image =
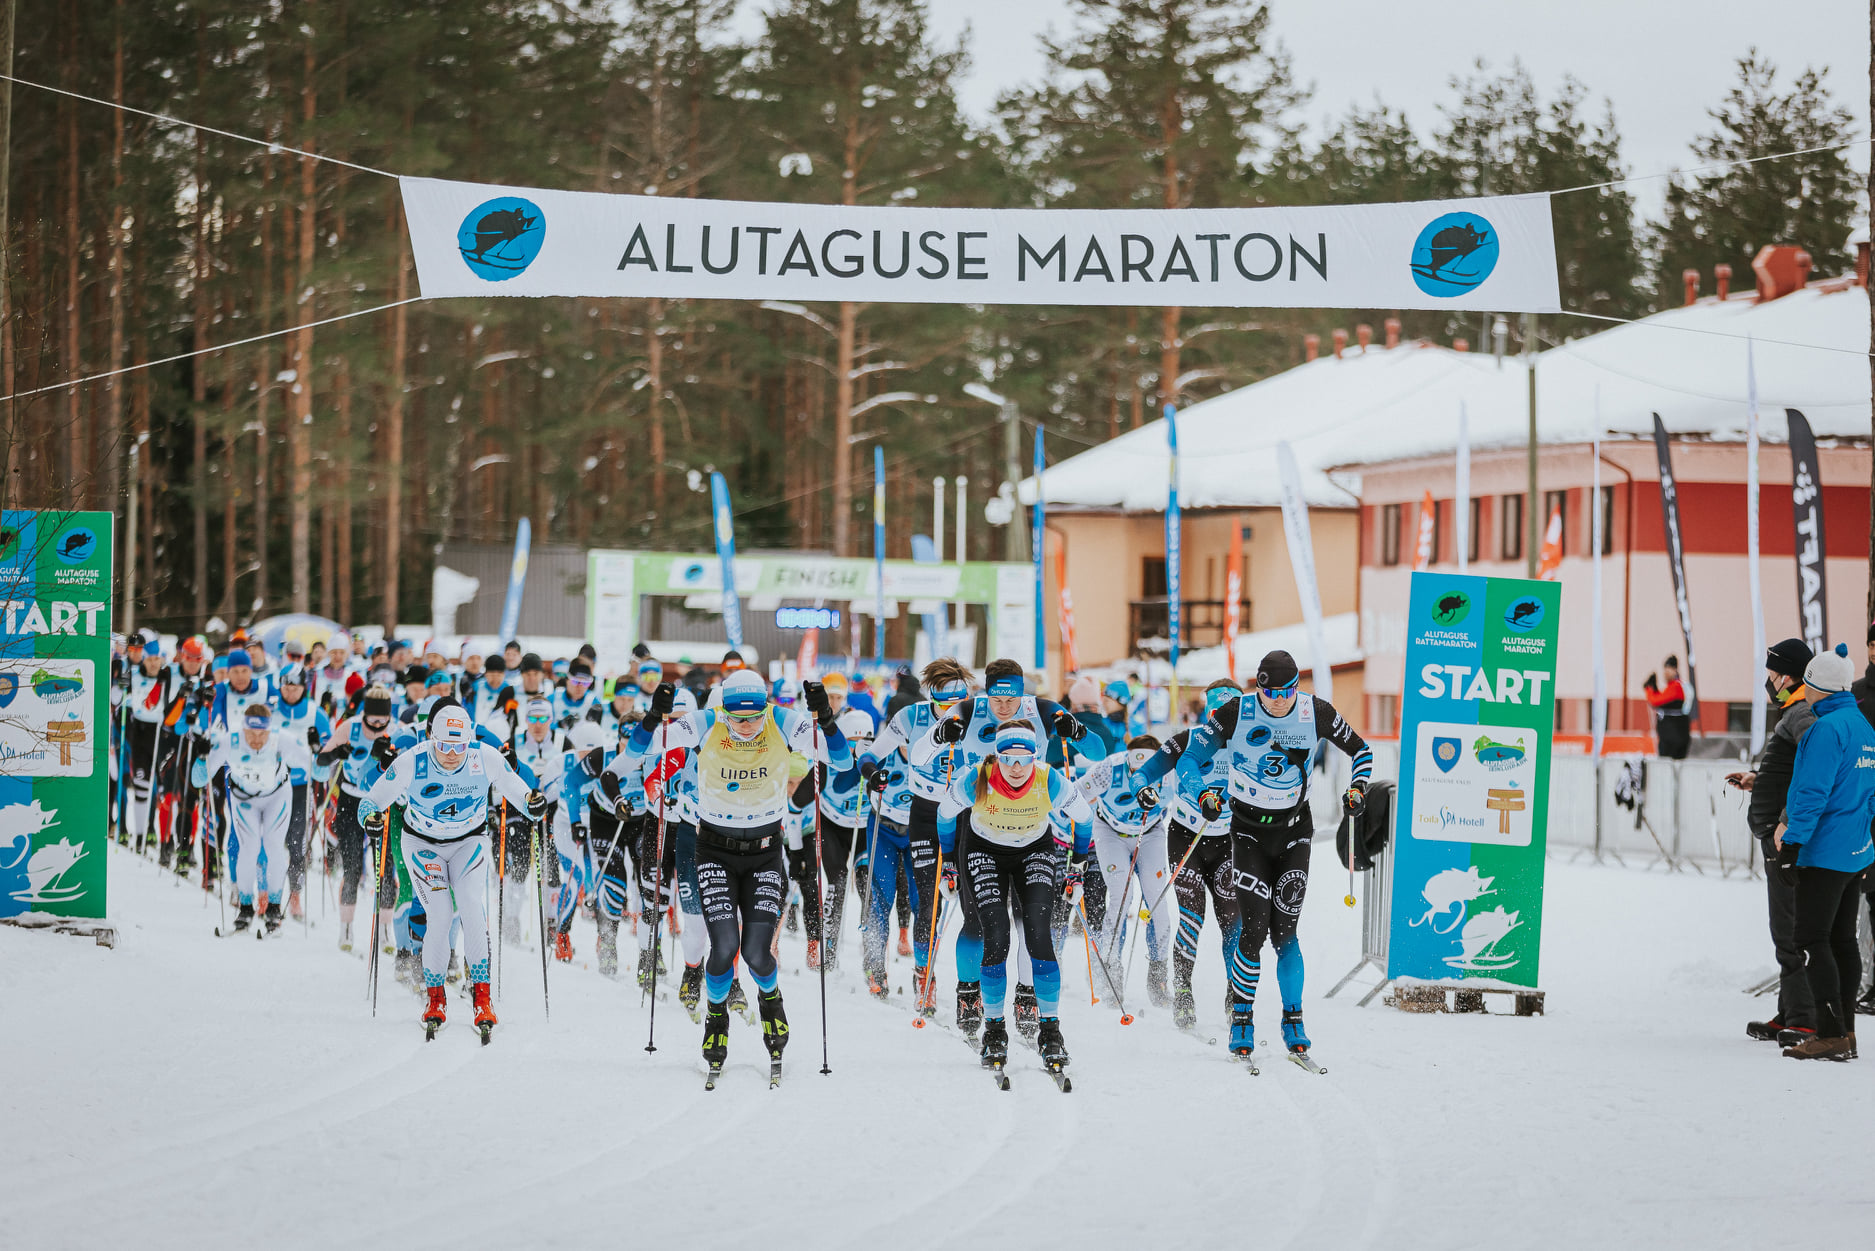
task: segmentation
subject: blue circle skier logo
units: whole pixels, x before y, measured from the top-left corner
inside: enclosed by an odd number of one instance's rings
[[[1541,600],[1533,597],[1522,597],[1513,601],[1505,610],[1504,619],[1506,626],[1521,633],[1526,633],[1535,628],[1543,621],[1545,614],[1544,606]]]
[[[87,527],[80,526],[74,528],[63,535],[55,548],[56,553],[60,560],[69,565],[79,565],[90,559],[97,549],[97,539],[95,533]]]
[[[1415,241],[1410,264],[1415,283],[1422,292],[1438,298],[1454,298],[1479,287],[1492,274],[1499,257],[1499,243],[1496,231],[1486,219],[1474,213],[1460,212],[1440,216],[1424,227]]]
[[[489,281],[505,281],[525,271],[539,253],[544,241],[544,215],[537,205],[524,198],[508,196],[490,200],[476,207],[464,219],[458,231],[458,246],[463,259],[477,276]]]

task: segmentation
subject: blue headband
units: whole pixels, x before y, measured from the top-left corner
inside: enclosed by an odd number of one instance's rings
[[[1025,693],[1023,678],[1019,675],[1004,675],[989,682],[986,692],[990,697],[1020,697]]]
[[[1032,756],[1037,753],[1037,744],[1033,731],[1025,725],[1015,724],[1005,726],[998,731],[995,740],[995,748],[998,755],[1008,752],[1025,751]]]
[[[1205,697],[1206,712],[1214,712],[1225,705],[1235,701],[1241,697],[1241,691],[1227,687],[1220,687],[1215,690],[1206,692]]]
[[[271,729],[272,718],[250,715],[245,718],[246,726],[251,729]]]

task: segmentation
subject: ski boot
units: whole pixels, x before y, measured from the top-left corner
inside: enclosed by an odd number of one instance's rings
[[[771,991],[758,992],[758,1004],[764,1043],[772,1062],[778,1063],[788,1042],[789,1028],[781,994],[778,988]]]
[[[497,1023],[497,1018],[490,1004],[490,986],[488,982],[475,982],[472,986],[472,1000],[474,1008],[474,1024],[480,1034],[483,1045],[487,1045],[493,1028]]]
[[[882,1000],[888,999],[889,993],[886,974],[883,969],[867,970],[866,976],[867,992],[875,998]]]
[[[1230,1049],[1234,1057],[1249,1059],[1254,1055],[1254,1026],[1252,1001],[1233,1001],[1230,1023]]]
[[[1304,1029],[1302,1011],[1298,1008],[1294,1009],[1284,1008],[1281,1025],[1284,1042],[1290,1052],[1306,1052],[1311,1045]]]
[[[1173,1019],[1176,1028],[1187,1031],[1195,1029],[1197,1017],[1194,995],[1189,987],[1181,987],[1175,992],[1172,1002]]]
[[[806,964],[808,969],[817,970],[821,964],[821,943],[817,940],[810,939],[806,946]]]
[[[1748,1038],[1760,1041],[1778,1041],[1778,1036],[1786,1027],[1774,1016],[1769,1021],[1756,1021],[1748,1022],[1746,1031]]]
[[[572,962],[574,955],[570,935],[567,931],[561,930],[555,932],[554,945],[554,954],[556,959],[561,962]]]
[[[265,914],[265,932],[272,935],[281,927],[285,920],[285,916],[279,901],[277,899],[269,904]]]
[[[927,967],[917,965],[914,969],[913,979],[914,993],[917,1011],[923,1016],[935,1016],[935,996],[927,984]],[[880,979],[883,985],[884,977],[882,972]]]
[[[418,952],[407,950],[398,950],[393,959],[393,975],[395,980],[415,992],[422,988],[422,972],[420,958]]]
[[[174,860],[173,868],[177,877],[185,880],[189,877],[194,866],[191,851],[189,847],[184,846],[177,849]]]
[[[983,1023],[981,1047],[981,1063],[984,1068],[1000,1069],[1005,1066],[1008,1058],[1009,1041],[1005,1023],[1001,1018],[991,1018]]]
[[[704,1017],[704,1034],[702,1046],[702,1056],[710,1071],[705,1086],[706,1090],[713,1089],[715,1080],[726,1060],[729,1023],[727,1004],[722,1002],[710,1002]]]
[[[244,902],[240,906],[235,920],[233,924],[233,932],[238,933],[244,932],[253,926],[255,915],[255,909],[253,904]]]
[[[1034,987],[1029,985],[1018,984],[1015,989],[1012,1004],[1016,1030],[1024,1037],[1032,1039],[1036,1036],[1039,1018],[1039,1007]]]
[[[289,892],[287,907],[288,914],[293,921],[301,921],[304,917],[302,893],[296,889]]]
[[[655,965],[657,961],[657,951],[651,947],[640,948],[636,978],[636,982],[641,990],[655,990],[656,976]]]
[[[159,846],[158,861],[159,868],[167,868],[171,865],[173,849],[173,844],[166,841]]]
[[[1875,1015],[1875,985],[1871,985],[1870,990],[1855,1002],[1854,1009],[1855,1014],[1868,1015]]]
[[[446,989],[442,986],[430,986],[427,990],[427,1003],[421,1019],[425,1032],[426,1041],[431,1040],[446,1022]]]
[[[703,971],[701,964],[686,966],[678,991],[679,1000],[694,1021],[701,1020],[698,1009],[703,983]]]
[[[618,970],[618,941],[619,921],[601,914],[598,921],[597,953],[598,971],[602,977],[616,978]]]
[[[1169,1006],[1171,1001],[1168,986],[1168,962],[1164,960],[1149,961],[1147,987],[1150,1005],[1156,1008],[1164,1008]]]
[[[905,926],[900,926],[898,934],[897,951],[901,957],[909,957],[913,955],[913,948],[909,928]]]
[[[790,898],[785,919],[785,925],[787,932],[792,933],[800,932],[800,911],[798,903]]]
[[[732,981],[727,1003],[729,1009],[741,1015],[747,1023],[754,1024],[755,1020],[739,979]]]
[[[958,1029],[967,1035],[975,1035],[983,1022],[983,1003],[980,982],[959,983],[957,990],[956,1022]]]
[[[339,951],[347,953],[351,952],[353,948],[352,925],[346,922],[341,922],[339,942]]]
[[[1058,1072],[1068,1066],[1069,1057],[1057,1017],[1040,1018],[1036,1042],[1044,1064],[1052,1072]]]

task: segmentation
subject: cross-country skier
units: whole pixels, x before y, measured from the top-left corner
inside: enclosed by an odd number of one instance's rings
[[[1222,811],[1227,781],[1223,762],[1215,757],[1198,765],[1192,776],[1174,770],[1194,731],[1182,729],[1158,749],[1171,788],[1167,855],[1176,868],[1175,891],[1181,916],[1172,958],[1174,1023],[1181,1029],[1194,1029],[1197,1020],[1192,981],[1209,895],[1221,935],[1225,969],[1232,965],[1240,938],[1241,923],[1233,881],[1229,814]],[[1226,677],[1207,685],[1204,695],[1207,716],[1241,696],[1241,686]],[[1199,806],[1207,789],[1219,814],[1207,821]],[[1227,1027],[1233,1000],[1227,980],[1225,1014]]]
[[[861,764],[874,817],[869,846],[864,847],[866,859],[866,907],[863,948],[864,967],[869,992],[882,999],[888,995],[886,953],[895,898],[903,915],[919,878],[907,871],[914,858],[909,827],[915,800],[912,780],[915,775],[899,746],[880,760],[877,740],[873,741]],[[935,884],[935,803],[932,811],[931,876]],[[920,978],[924,956],[920,955]]]
[[[1254,1003],[1260,977],[1261,952],[1267,938],[1277,951],[1284,1041],[1290,1052],[1305,1058],[1310,1044],[1301,1020],[1304,967],[1295,931],[1306,892],[1313,825],[1308,802],[1309,764],[1319,742],[1328,741],[1352,758],[1351,782],[1342,799],[1350,815],[1363,811],[1373,753],[1326,699],[1298,696],[1299,669],[1287,651],[1274,650],[1259,662],[1256,692],[1222,704],[1190,738],[1176,768],[1198,782],[1202,765],[1221,754],[1228,770],[1234,886],[1242,919],[1239,945],[1230,969],[1233,1004],[1230,1046],[1234,1055],[1250,1060],[1254,1056]],[[1210,820],[1222,810],[1214,789],[1201,796],[1201,815]],[[1148,783],[1164,774],[1167,759],[1158,755],[1140,772]]]
[[[798,752],[843,772],[852,767],[852,754],[818,683],[807,683],[804,692],[809,713],[772,707],[765,682],[751,672],[739,669],[720,686],[721,705],[673,718],[675,687],[660,683],[646,715],[627,740],[626,753],[641,757],[656,745],[660,756],[673,749],[695,749],[699,768],[697,871],[711,947],[706,973],[708,998],[703,1053],[712,1070],[720,1070],[728,1052],[728,992],[738,951],[756,982],[764,1039],[776,1080],[788,1029],[772,946],[787,892],[787,869],[782,844],[782,822],[787,813],[789,756]]]
[[[130,639],[130,653],[141,657],[123,674],[119,684],[122,705],[127,709],[130,767],[130,794],[119,842],[130,842],[132,830],[139,839],[150,824],[148,808],[163,783],[156,776],[163,736],[161,730],[177,680],[175,670],[164,663],[160,640],[142,633]],[[167,864],[169,843],[165,842],[159,856]]]
[[[379,875],[375,902],[388,929],[391,910],[398,900],[401,858],[396,847],[381,852],[376,837],[369,838],[359,810],[362,800],[400,752],[418,744],[418,738],[405,726],[392,719],[393,694],[389,686],[375,685],[366,688],[357,714],[340,723],[321,748],[316,760],[322,764],[337,763],[339,792],[335,800],[334,827],[341,858],[339,949],[352,950],[352,931],[360,886],[368,858],[372,864],[390,863],[397,870]],[[414,945],[407,949],[400,941],[396,972],[402,977],[413,977]],[[391,827],[386,833],[396,844],[400,831]]]
[[[207,816],[202,806],[203,792],[186,785],[194,758],[205,758],[209,746],[208,731],[213,692],[208,650],[201,640],[191,637],[179,642],[176,661],[171,667],[171,692],[163,720],[163,732],[159,744],[159,757],[172,762],[163,781],[170,790],[180,792],[180,801],[171,814],[169,837],[175,848],[174,866],[178,877],[187,877],[193,864],[194,835],[199,819]],[[202,885],[207,892],[215,889],[214,841],[205,834]]]
[[[555,726],[562,731],[570,729],[577,720],[586,719],[597,721],[601,719],[603,707],[589,663],[583,659],[576,659],[569,662],[564,686],[554,691],[552,697]]]
[[[824,958],[829,969],[836,968],[850,861],[856,846],[863,854],[869,807],[859,767],[833,774],[824,766],[815,766],[800,778],[793,790],[791,807],[797,819],[795,835],[790,838],[788,859],[793,876],[802,893],[807,934],[807,967],[816,969]],[[836,722],[854,752],[862,753],[873,743],[873,722],[862,712],[836,715]],[[821,847],[816,855],[816,810]],[[819,878],[826,878],[826,897],[822,897]]]
[[[1070,844],[1083,856],[1090,845],[1092,812],[1084,796],[1060,773],[1039,762],[1043,736],[1025,720],[1003,723],[992,739],[993,756],[957,776],[939,812],[940,845],[946,857],[945,881],[957,888],[967,924],[958,941],[959,981],[980,982],[982,989],[982,1057],[984,1066],[999,1069],[1007,1062],[1008,1038],[1004,1016],[1013,907],[1019,899],[1023,916],[1039,919],[1025,927],[1024,938],[1032,966],[1039,1011],[1038,1049],[1051,1072],[1059,1073],[1069,1062],[1059,1023],[1060,976],[1049,925],[1043,920],[1059,888],[1062,851]],[[959,815],[966,811],[970,819],[960,830]]]
[[[276,732],[273,708],[258,700],[245,708],[239,729],[225,730],[215,735],[208,757],[192,765],[190,784],[200,790],[225,769],[228,792],[227,810],[237,854],[230,867],[241,906],[233,928],[237,933],[252,926],[258,904],[265,909],[266,930],[273,933],[284,920],[282,905],[288,883],[287,835],[292,805],[291,772],[311,767],[311,754],[304,739]],[[267,862],[265,883],[261,876],[260,858],[264,852]]]
[[[1075,784],[1093,808],[1093,852],[1105,882],[1107,899],[1114,902],[1098,937],[1104,974],[1115,1008],[1122,1006],[1127,971],[1120,950],[1129,908],[1120,907],[1134,878],[1138,880],[1141,906],[1156,907],[1171,879],[1167,855],[1166,812],[1156,787],[1141,782],[1138,772],[1160,746],[1158,739],[1145,734],[1131,739],[1124,748],[1089,766]],[[1148,993],[1154,1007],[1169,1006],[1167,956],[1172,927],[1154,914],[1147,923]]]
[[[478,740],[466,710],[449,705],[432,714],[428,743],[400,755],[359,804],[367,826],[382,831],[385,810],[394,802],[406,805],[403,858],[427,917],[422,959],[428,1000],[422,1019],[430,1037],[446,1020],[445,981],[450,957],[452,921],[460,917],[476,1024],[485,1041],[497,1020],[489,1001],[489,938],[486,913],[487,878],[491,851],[487,830],[490,789],[536,821],[546,814],[546,797],[528,788],[496,748]]]
[[[278,676],[278,694],[274,703],[279,720],[279,732],[307,741],[310,751],[318,751],[331,734],[330,722],[311,694],[309,674],[301,663],[284,665]],[[293,800],[287,845],[290,857],[288,914],[296,921],[303,916],[303,893],[308,861],[312,852],[311,834],[314,769],[295,768],[292,775]]]

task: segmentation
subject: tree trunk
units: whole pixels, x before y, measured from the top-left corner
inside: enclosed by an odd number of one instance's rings
[[[314,339],[314,286],[316,161],[310,156],[301,156],[294,314],[297,328],[291,353],[293,380],[290,390],[289,444],[292,478],[290,559],[291,565],[291,608],[297,612],[309,612],[311,599],[311,440]],[[316,106],[313,39],[310,24],[304,48],[299,145],[304,152],[312,152],[315,141],[312,127]],[[311,22],[314,5],[306,4],[306,21]]]
[[[337,466],[328,507],[336,507],[334,542],[337,561],[336,618],[343,623],[350,623],[352,604],[352,549],[351,494],[346,471],[351,463],[351,400],[349,359],[341,355],[337,367],[338,402],[337,406],[338,428],[333,442]]]
[[[1181,208],[1177,140],[1182,130],[1182,108],[1175,88],[1168,88],[1161,110],[1161,128],[1164,153],[1162,163],[1162,206],[1167,209]],[[1160,340],[1160,368],[1158,399],[1161,411],[1167,404],[1176,404],[1181,351],[1180,334],[1181,308],[1165,306],[1162,310]]]
[[[207,424],[205,408],[206,386],[202,356],[198,355],[191,362],[192,461],[191,466],[193,595],[194,624],[199,628],[208,616]],[[195,131],[194,223],[192,349],[198,353],[206,351],[209,319],[208,303],[207,215],[209,211],[205,161],[205,134]],[[197,17],[197,98],[205,88],[206,50],[206,18]]]
[[[851,450],[854,352],[856,331],[857,306],[848,300],[840,304],[836,347],[834,425],[831,452],[833,462],[832,523],[832,543],[834,554],[842,557],[851,555],[850,529],[852,506]],[[857,119],[853,110],[849,108],[843,147],[842,204],[856,206],[860,142]],[[852,104],[857,104],[856,90]]]
[[[83,249],[80,222],[80,156],[76,102],[68,99],[61,101],[66,123],[65,169],[66,197],[63,227],[66,268],[65,285],[63,367],[66,377],[75,379],[83,373],[80,351],[81,254]],[[76,509],[83,506],[84,492],[80,479],[85,470],[85,445],[81,387],[74,385],[65,391],[66,428],[65,507]],[[68,11],[69,30],[63,78],[68,90],[75,85],[74,70],[77,57],[77,14],[75,9]]]
[[[663,299],[654,297],[647,304],[647,369],[649,401],[649,449],[653,511],[662,522],[665,500],[665,482],[666,438],[663,415],[663,345],[661,332],[664,307]]]
[[[124,298],[124,267],[125,253],[122,224],[126,211],[123,200],[124,111],[113,110],[113,143],[111,161],[112,193],[108,208],[107,235],[110,251],[108,285],[109,329],[109,371],[123,367],[126,336]],[[123,461],[125,442],[123,419],[123,391],[128,379],[120,375],[107,378],[104,384],[104,429],[100,443],[107,470],[105,504],[115,515],[123,489]],[[124,97],[124,0],[116,0],[113,65],[113,100],[121,105]],[[115,566],[120,572],[126,567],[121,562]],[[114,541],[123,542],[122,533]]]
[[[12,280],[12,260],[8,244],[12,83],[9,78],[0,78],[0,390],[11,396],[18,388],[14,366],[14,339],[11,321],[10,287]],[[5,401],[4,447],[4,477],[0,479],[0,507],[15,507],[21,502],[18,484],[24,458],[20,440],[19,407],[15,401]],[[0,0],[0,73],[12,74],[16,0]]]
[[[404,416],[406,374],[407,306],[400,303],[390,311],[390,386],[386,419],[385,464],[386,474],[382,621],[386,637],[395,637],[400,589],[401,555]],[[395,280],[395,298],[400,302],[407,299],[409,270],[408,235],[399,212],[395,226],[399,249]]]
[[[275,345],[269,340],[256,346],[256,454],[254,520],[255,564],[253,603],[259,606],[270,603],[270,454],[269,406],[275,379]],[[262,270],[258,315],[258,331],[270,330],[274,249],[273,220],[279,212],[270,208],[273,162],[270,158],[263,163],[263,187],[262,206],[257,212],[261,234]]]

